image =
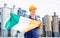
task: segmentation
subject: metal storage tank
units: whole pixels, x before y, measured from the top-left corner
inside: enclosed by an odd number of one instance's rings
[[[46,15],[45,15],[44,19],[45,17],[45,25],[46,37],[51,37],[52,35],[52,29],[51,22],[51,18],[48,14]]]
[[[10,11],[11,9],[7,7],[7,4],[4,4],[3,11],[2,18],[3,16],[3,24],[5,23],[6,19],[8,19],[9,16],[10,18]],[[4,25],[3,25],[2,29],[4,29]]]
[[[58,21],[58,17],[54,11],[54,15],[52,17],[52,21],[53,29],[54,37],[58,37],[59,35],[59,28]]]
[[[16,37],[17,31],[18,30],[10,30],[11,34],[10,32],[11,36],[12,37]],[[11,7],[11,12],[15,12],[13,13],[17,14],[17,9],[15,5],[14,4],[12,9]]]
[[[2,12],[2,19],[3,17],[2,21],[2,25],[1,36],[3,37],[7,37],[8,35],[8,30],[4,30],[4,23],[7,18],[8,20],[7,16],[8,18],[10,13],[10,8],[7,7],[7,4],[4,4],[4,7],[2,7],[3,11]]]

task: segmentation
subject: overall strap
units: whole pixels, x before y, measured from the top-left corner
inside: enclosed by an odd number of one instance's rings
[[[37,17],[35,15],[35,19],[31,18],[31,14],[29,17],[29,18],[35,20],[37,20]]]

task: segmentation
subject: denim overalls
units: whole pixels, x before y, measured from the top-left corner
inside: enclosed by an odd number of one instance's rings
[[[38,31],[38,27],[30,31],[25,33],[24,36],[24,38],[39,38]],[[36,16],[35,19],[31,18],[31,16],[29,16],[30,19],[37,20]]]

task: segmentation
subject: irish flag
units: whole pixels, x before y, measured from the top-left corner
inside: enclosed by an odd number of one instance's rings
[[[40,21],[32,20],[28,18],[17,15],[13,13],[10,13],[10,15],[9,19],[6,20],[5,25],[4,23],[5,27],[4,25],[5,28],[5,29],[10,30],[17,30],[21,32],[22,33],[28,32],[29,31],[39,26],[41,26],[41,22]]]

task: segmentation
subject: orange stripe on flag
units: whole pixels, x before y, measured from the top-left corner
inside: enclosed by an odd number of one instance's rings
[[[27,27],[24,31],[25,32],[27,32],[39,26],[41,26],[41,22],[39,21],[33,20],[32,19]]]

